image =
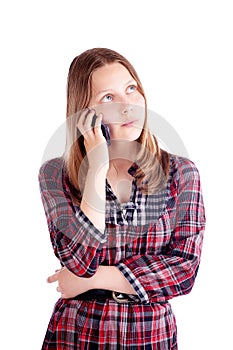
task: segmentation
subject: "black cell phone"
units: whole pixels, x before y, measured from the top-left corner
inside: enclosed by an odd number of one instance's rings
[[[106,139],[108,147],[109,146],[111,145],[110,132],[109,128],[106,124],[102,123],[101,124],[101,129],[104,136]]]

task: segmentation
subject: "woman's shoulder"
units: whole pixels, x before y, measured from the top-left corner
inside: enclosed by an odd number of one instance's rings
[[[194,162],[190,159],[189,158],[173,154],[171,154],[170,157],[170,168],[172,175],[179,178],[182,177],[188,177],[199,178],[199,172]]]
[[[58,157],[46,161],[40,166],[39,171],[39,177],[54,178],[55,178],[60,175],[64,168],[64,165],[65,161],[63,157]]]

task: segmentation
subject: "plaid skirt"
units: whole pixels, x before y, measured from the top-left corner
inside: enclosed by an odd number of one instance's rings
[[[156,350],[177,350],[177,342],[176,323],[175,318],[169,303],[164,304],[152,303],[144,304],[140,303],[136,304],[120,304],[112,300],[108,299],[104,302],[98,301],[87,301],[59,299],[55,305],[53,313],[49,323],[43,344],[42,350],[54,349],[61,350],[72,350],[76,349],[85,350]]]

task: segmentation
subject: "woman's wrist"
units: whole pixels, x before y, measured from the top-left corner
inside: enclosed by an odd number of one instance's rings
[[[125,277],[116,266],[102,266],[101,264],[95,274],[91,278],[91,283],[92,289],[101,289],[112,290],[118,292],[129,294],[137,294],[133,288]]]

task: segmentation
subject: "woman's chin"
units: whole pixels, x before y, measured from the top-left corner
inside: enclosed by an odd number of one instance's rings
[[[111,138],[112,141],[125,142],[130,142],[138,140],[141,134],[141,130],[140,130],[137,128],[127,128],[127,132],[123,133],[122,132],[119,138],[117,135],[112,135]]]

